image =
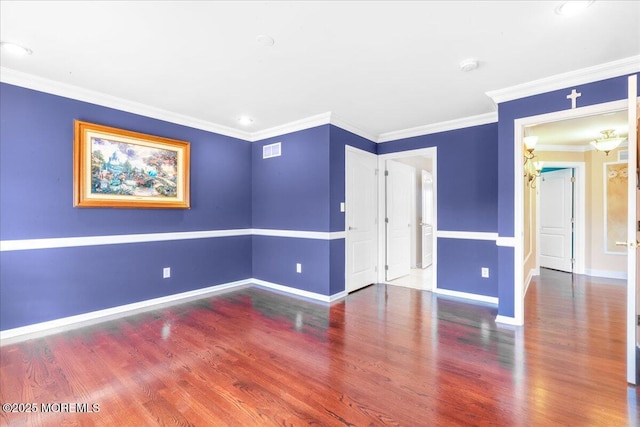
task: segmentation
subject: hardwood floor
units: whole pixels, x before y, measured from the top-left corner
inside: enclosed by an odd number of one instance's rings
[[[126,426],[161,425],[325,425],[486,426],[624,426],[638,423],[638,399],[635,388],[625,384],[625,289],[622,282],[579,277],[572,283],[568,274],[546,271],[530,286],[526,303],[526,324],[524,328],[496,327],[494,307],[463,302],[396,286],[372,285],[330,306],[304,301],[257,288],[248,288],[193,302],[61,334],[0,348],[0,402],[34,404],[36,413],[0,412],[1,425],[117,425]],[[86,413],[66,412],[87,409]]]

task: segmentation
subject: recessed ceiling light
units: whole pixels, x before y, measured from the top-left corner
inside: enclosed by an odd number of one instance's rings
[[[247,126],[253,123],[253,119],[247,116],[242,116],[237,119],[238,123],[244,126]]]
[[[573,0],[569,1],[562,2],[555,10],[555,14],[566,16],[571,16],[576,15],[580,13],[589,7],[595,0]]]
[[[20,45],[14,43],[6,42],[0,42],[0,46],[2,50],[13,55],[20,56],[25,56],[31,54],[32,50]]]
[[[273,46],[275,42],[273,38],[267,35],[258,35],[256,38],[257,43],[262,46],[268,47]]]
[[[468,72],[477,69],[479,64],[477,60],[473,58],[462,60],[459,65],[461,71],[466,72]]]

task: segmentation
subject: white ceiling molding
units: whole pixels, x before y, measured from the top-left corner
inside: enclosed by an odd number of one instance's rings
[[[143,104],[110,95],[47,79],[14,70],[4,67],[0,67],[0,81],[9,84],[85,102],[165,121],[248,141],[251,135],[250,133],[219,125]]]
[[[542,145],[538,144],[535,149],[536,152],[587,152],[592,150],[594,148],[590,144],[582,145]]]
[[[535,151],[538,152],[583,152],[596,151],[594,147],[589,143],[588,144],[578,145],[543,145],[537,144]],[[628,147],[628,141],[623,141],[619,146],[620,148],[624,147]]]
[[[379,135],[377,142],[380,143],[392,141],[407,138],[447,131],[497,122],[498,118],[497,112],[493,112],[474,116],[437,123],[402,130],[383,133]]]
[[[640,55],[627,58],[552,76],[505,88],[486,92],[486,95],[490,97],[496,104],[569,87],[592,82],[634,73],[640,72]]]
[[[263,140],[268,138],[281,136],[285,134],[307,129],[318,126],[331,123],[331,112],[326,112],[281,125],[260,131],[253,132],[248,140],[252,142]]]
[[[332,112],[331,119],[331,124],[344,130],[352,133],[368,140],[375,142],[379,139],[377,136],[367,132],[337,117]]]

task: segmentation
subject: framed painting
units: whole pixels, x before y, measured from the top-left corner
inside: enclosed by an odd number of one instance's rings
[[[624,162],[614,162],[604,163],[604,175],[605,179],[604,194],[605,253],[627,255],[627,248],[615,245],[617,241],[627,241],[627,193],[628,171],[627,161]]]
[[[190,146],[188,142],[144,134],[76,120],[74,124],[74,207],[137,208],[165,208],[186,209],[190,208],[189,192],[190,163]]]

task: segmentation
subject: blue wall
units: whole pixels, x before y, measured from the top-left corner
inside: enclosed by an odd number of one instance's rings
[[[378,154],[384,154],[430,147],[437,147],[437,214],[439,231],[497,232],[498,186],[498,123],[493,123],[415,137],[379,144]],[[462,239],[438,238],[438,288],[493,297],[498,296],[498,249],[493,241],[477,241]],[[480,278],[481,267],[490,267],[490,278]]]
[[[627,98],[627,75],[571,87],[502,103],[498,105],[499,119],[498,142],[498,169],[499,173],[498,190],[498,230],[500,237],[514,237],[514,119],[533,116],[570,109],[571,101],[565,97],[574,89],[582,95],[577,100],[577,107],[581,107],[619,100]],[[499,255],[499,316],[514,317],[514,249],[510,247],[500,248]]]
[[[344,213],[340,211],[340,202],[344,202],[345,174],[345,145],[351,145],[375,154],[376,144],[354,134],[331,125],[323,125],[259,141],[252,145],[252,193],[253,227],[257,229],[278,229],[300,231],[339,232],[344,230]],[[258,279],[328,296],[344,291],[344,238],[330,240],[324,239],[289,238],[261,236],[255,236],[253,240],[253,277]],[[262,146],[281,142],[281,157],[262,159]],[[296,263],[302,263],[302,273],[296,273]]]
[[[1,83],[0,92],[0,239],[7,240],[232,229],[251,227],[251,144],[245,141],[66,98]],[[0,252],[0,326],[2,330],[229,282],[251,277],[251,236],[68,248]],[[183,210],[73,208],[73,123],[75,119],[176,139],[186,140],[191,143],[191,209]],[[162,267],[172,266],[172,279],[162,279]]]

